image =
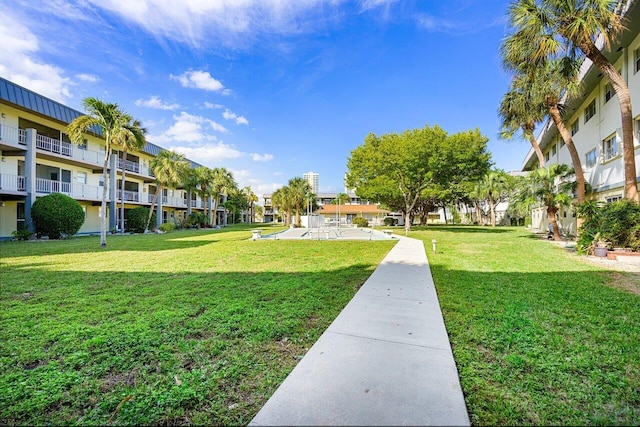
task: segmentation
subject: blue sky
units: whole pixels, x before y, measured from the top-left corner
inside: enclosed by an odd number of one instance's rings
[[[347,158],[370,131],[379,134],[438,124],[450,133],[478,127],[488,138],[495,165],[506,170],[519,169],[529,146],[522,141],[499,141],[498,103],[508,86],[508,77],[500,66],[499,45],[505,34],[507,1],[497,0],[216,0],[85,0],[74,2],[63,0],[20,0],[0,3],[0,76],[82,111],[81,100],[89,95],[116,103],[144,124],[150,142],[181,152],[196,162],[210,167],[223,166],[231,170],[241,186],[250,185],[257,195],[277,189],[293,177],[309,171],[319,173],[321,192],[342,191]]]

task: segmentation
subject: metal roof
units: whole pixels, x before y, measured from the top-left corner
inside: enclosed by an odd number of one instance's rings
[[[54,119],[64,124],[68,124],[78,117],[85,114],[53,100],[0,77],[0,100],[14,105],[21,109],[30,111],[46,117]],[[153,156],[157,156],[163,148],[148,141],[142,151]],[[98,127],[92,128],[92,132],[102,138],[102,129]],[[201,165],[188,159],[193,168],[201,166]]]

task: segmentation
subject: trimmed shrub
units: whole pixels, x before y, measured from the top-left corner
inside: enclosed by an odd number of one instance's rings
[[[85,220],[85,213],[80,204],[74,199],[66,195],[59,193],[53,193],[37,199],[32,206],[31,214],[37,234],[46,235],[53,239],[58,239],[74,235],[78,232]]]
[[[392,217],[385,217],[383,220],[385,226],[393,226],[397,224],[397,219],[396,219]]]
[[[149,209],[145,207],[139,207],[134,209],[133,209],[126,212],[126,231],[136,233],[144,233],[149,215]],[[150,223],[150,227],[154,227],[156,220],[156,213],[154,212],[151,219]]]
[[[362,217],[355,217],[351,222],[359,227],[368,227],[369,225],[368,220]]]
[[[160,225],[159,229],[164,232],[168,232],[172,231],[176,229],[176,225],[172,222],[168,222]]]

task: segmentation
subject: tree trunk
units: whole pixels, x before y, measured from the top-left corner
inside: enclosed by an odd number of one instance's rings
[[[122,167],[122,173],[121,192],[121,196],[120,219],[120,225],[121,231],[123,234],[125,230],[124,223],[125,198],[125,184],[126,172],[125,168],[126,158],[126,149],[123,149],[123,155],[124,157]]]
[[[529,140],[530,144],[531,144],[538,159],[538,163],[539,163],[538,167],[545,167],[546,164],[544,156],[533,134],[531,133],[527,133]]]
[[[549,223],[552,225],[553,235],[555,241],[561,241],[562,239],[559,232],[559,228],[556,217],[557,209],[558,208],[552,207],[547,207],[547,211],[548,219]]]
[[[110,148],[109,144],[105,144],[105,156],[103,168],[103,191],[102,200],[101,204],[102,216],[100,224],[100,247],[106,247],[107,218],[107,204],[106,202],[108,194],[108,167],[110,152]],[[105,139],[109,138],[108,133],[105,138]]]
[[[162,191],[162,187],[161,185],[156,188],[156,192],[152,201],[150,208],[149,216],[147,222],[144,232],[145,232],[149,229],[150,223],[153,213],[154,205],[156,204],[158,196]]]
[[[577,184],[577,197],[578,203],[583,203],[585,200],[585,179],[581,164],[580,158],[569,131],[568,131],[562,118],[557,104],[548,105],[548,111],[562,138],[566,145],[571,157]]]
[[[633,120],[631,99],[628,86],[622,77],[615,68],[606,58],[590,39],[586,39],[577,45],[593,63],[601,70],[603,74],[611,83],[617,95],[620,107],[621,113],[623,148],[624,180],[624,197],[632,200],[639,201],[637,182],[637,175],[635,161],[635,152],[633,140]]]
[[[490,206],[490,216],[491,226],[494,227],[496,226],[495,204],[495,201],[493,197],[492,193],[489,193],[489,197],[488,198]]]

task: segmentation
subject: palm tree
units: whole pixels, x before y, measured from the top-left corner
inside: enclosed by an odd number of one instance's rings
[[[530,108],[537,110],[542,109],[548,113],[566,146],[571,158],[576,177],[578,203],[585,202],[586,182],[579,154],[563,118],[564,109],[563,98],[569,98],[581,94],[582,90],[578,77],[579,62],[569,57],[565,57],[556,60],[539,62],[537,65],[522,67],[513,80],[513,85],[527,88],[529,94]],[[512,49],[515,45],[514,43],[507,43]]]
[[[526,179],[526,184],[522,190],[521,200],[530,205],[537,203],[541,203],[546,207],[547,217],[549,222],[552,226],[554,240],[561,240],[556,216],[560,206],[568,206],[571,202],[575,182],[566,181],[575,173],[570,166],[563,164],[553,164],[546,168],[540,168],[530,172]]]
[[[107,103],[96,98],[88,97],[83,100],[83,106],[88,114],[80,116],[73,120],[67,127],[66,132],[74,144],[82,144],[84,141],[84,136],[87,132],[91,131],[95,133],[100,129],[105,141],[105,153],[103,167],[103,191],[101,204],[100,241],[101,248],[106,246],[107,217],[108,179],[109,160],[113,143],[119,143],[129,138],[138,138],[132,136],[132,117],[122,111],[116,103]]]
[[[255,222],[254,213],[254,203],[258,202],[258,197],[252,190],[249,186],[247,186],[242,189],[244,196],[249,204],[250,208],[250,223],[251,223]]]
[[[125,229],[124,227],[125,215],[124,217],[125,197],[126,166],[127,152],[130,151],[139,151],[143,149],[146,143],[145,133],[146,135],[146,128],[143,128],[137,119],[125,126],[125,127],[129,129],[129,133],[124,133],[122,139],[117,142],[122,146],[122,154],[121,193],[120,222],[121,226],[121,230],[123,233]]]
[[[293,205],[292,203],[291,192],[290,188],[288,186],[284,186],[276,190],[272,195],[272,203],[274,207],[283,212],[283,221],[285,226],[289,224]]]
[[[495,207],[504,197],[509,187],[508,180],[508,176],[503,170],[495,170],[489,172],[483,179],[477,189],[480,195],[487,198],[490,208],[490,219],[492,228],[496,226],[496,220]]]
[[[295,210],[296,214],[296,220],[295,224],[297,228],[301,226],[301,217],[300,213],[307,199],[307,193],[311,192],[311,187],[308,181],[301,177],[294,177],[288,181],[288,187],[290,192],[291,204]]]
[[[149,228],[150,223],[153,213],[154,206],[159,196],[162,196],[163,188],[175,188],[181,185],[184,179],[186,172],[190,165],[183,155],[171,150],[162,150],[159,154],[150,161],[150,167],[154,174],[156,185],[156,191],[151,204],[147,225],[145,229]],[[162,216],[162,212],[158,212],[158,219],[161,220]]]
[[[217,209],[219,204],[219,200],[221,196],[226,194],[236,188],[237,188],[237,184],[234,179],[232,173],[223,167],[217,167],[212,170],[211,192],[210,194],[213,199],[213,204],[212,208],[213,212],[211,225],[215,228],[217,221]]]
[[[187,217],[189,217],[192,211],[191,200],[194,192],[198,192],[200,187],[199,185],[198,176],[197,172],[198,168],[189,168],[186,172],[183,178],[182,187],[187,193]]]
[[[211,188],[213,179],[212,175],[212,171],[209,167],[199,166],[193,170],[193,178],[196,184],[196,188],[203,202],[203,205],[205,216],[209,215],[208,217],[210,218],[211,211],[208,207],[210,205],[207,203],[211,192]],[[209,219],[207,222],[209,223],[212,221]]]
[[[601,39],[604,43],[604,49],[610,49],[611,43],[624,29],[620,6],[627,3],[616,0],[600,0],[578,1],[556,0],[516,0],[510,5],[509,16],[514,32],[503,46],[503,54],[507,62],[519,68],[525,67],[527,63],[538,63],[563,56],[567,53],[574,58],[579,51],[591,61],[611,83],[618,98],[621,114],[624,174],[624,192],[625,198],[639,201],[633,139],[633,118],[630,92],[625,80],[597,46],[594,40]]]
[[[513,80],[509,90],[503,97],[498,112],[502,122],[500,137],[504,139],[512,139],[515,134],[521,129],[523,136],[529,141],[535,152],[538,160],[538,167],[545,167],[545,158],[536,140],[534,133],[536,123],[540,122],[544,119],[545,111],[540,108],[535,108],[535,104],[532,101],[532,91],[526,81],[520,80]]]

